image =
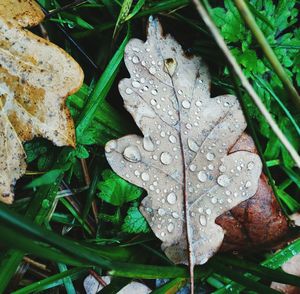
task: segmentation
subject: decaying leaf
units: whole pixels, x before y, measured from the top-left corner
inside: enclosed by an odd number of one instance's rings
[[[192,273],[194,264],[203,264],[220,248],[224,235],[224,230],[214,222],[217,217],[255,194],[262,166],[259,156],[247,151],[237,151],[229,154],[230,150],[242,134],[246,127],[245,119],[237,99],[232,94],[211,98],[209,90],[210,77],[206,67],[199,57],[186,57],[180,45],[170,36],[163,37],[160,25],[157,20],[149,19],[148,38],[145,43],[136,39],[130,41],[125,50],[125,63],[131,75],[130,79],[120,81],[119,88],[127,109],[132,115],[144,136],[131,135],[109,142],[106,146],[106,156],[113,170],[128,181],[147,190],[148,195],[142,202],[140,209],[158,238],[162,240],[162,249],[173,262],[189,264]]]
[[[34,1],[22,0],[1,1],[0,8],[0,171],[0,201],[11,203],[13,199],[12,187],[17,179],[24,173],[26,168],[25,159],[25,153],[23,149],[22,142],[29,140],[36,136],[41,136],[53,141],[58,146],[67,145],[74,146],[75,140],[73,122],[65,105],[65,97],[76,91],[81,86],[83,79],[83,73],[79,65],[63,50],[48,41],[41,38],[22,28],[22,26],[35,24],[42,19],[42,13]]]

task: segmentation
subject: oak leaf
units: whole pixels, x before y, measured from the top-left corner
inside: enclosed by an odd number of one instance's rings
[[[65,105],[65,98],[76,91],[81,86],[83,79],[83,73],[79,65],[64,51],[52,43],[37,36],[23,28],[40,22],[43,18],[43,13],[34,1],[24,0],[3,0],[0,5],[0,172],[0,202],[13,203],[13,186],[16,180],[22,176],[26,170],[25,155],[22,142],[30,140],[35,136],[40,136],[51,140],[58,146],[66,145],[75,146],[74,126],[68,110]]]
[[[131,77],[120,82],[119,89],[126,107],[143,133],[143,137],[132,135],[108,142],[105,148],[107,160],[115,172],[130,182],[147,190],[148,196],[143,199],[140,209],[155,234],[162,242],[162,248],[168,257],[175,263],[189,264],[192,276],[194,264],[203,264],[218,250],[222,243],[225,231],[214,222],[217,217],[255,194],[262,166],[259,156],[247,151],[238,151],[228,154],[231,148],[246,129],[246,122],[237,99],[231,95],[226,95],[210,98],[210,80],[207,68],[199,57],[186,57],[180,45],[170,36],[163,37],[161,26],[156,19],[149,19],[148,40],[144,43],[137,39],[130,40],[125,51],[125,62]]]

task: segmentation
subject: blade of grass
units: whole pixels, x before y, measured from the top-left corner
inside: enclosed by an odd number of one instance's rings
[[[277,269],[280,267],[291,258],[296,255],[300,253],[300,239],[298,239],[286,247],[265,260],[260,264],[271,269]],[[234,282],[229,283],[224,287],[212,293],[217,294],[223,294],[228,293],[228,291],[239,293],[245,289],[245,287]],[[248,277],[258,282],[259,278],[258,277],[251,275]]]
[[[236,269],[240,268],[252,274],[264,279],[281,283],[285,283],[289,284],[300,287],[300,277],[298,277],[294,275],[288,274],[282,271],[271,269],[265,266],[258,265],[254,263],[241,259],[223,256],[219,255],[220,256],[216,256],[215,261],[222,264],[227,264],[232,266]]]
[[[165,12],[172,11],[179,8],[184,7],[190,4],[190,0],[166,0],[164,1],[150,2],[148,7],[147,8],[147,9],[140,11],[136,16],[136,17],[140,17],[153,14]]]
[[[220,274],[228,277],[234,281],[244,286],[249,290],[253,290],[259,293],[271,294],[280,293],[258,282],[254,281],[254,280],[243,275],[240,271],[236,271],[235,269],[230,269],[222,264],[218,262],[212,262],[214,265],[214,270],[218,273]],[[227,287],[226,290],[230,291],[230,293],[235,293],[232,289],[232,288]],[[214,293],[220,293],[219,291],[215,291]],[[226,291],[222,293],[228,293]]]
[[[299,189],[300,187],[300,175],[294,171],[290,168],[288,168],[283,166],[281,167],[284,171],[289,177],[298,187]]]
[[[87,217],[93,202],[96,190],[97,190],[97,185],[101,175],[100,168],[99,160],[96,160],[96,163],[94,164],[92,181],[91,182],[89,189],[87,192],[84,207],[82,213],[82,218],[84,221]]]
[[[81,225],[87,233],[87,234],[92,235],[93,233],[93,228],[89,226],[89,224],[84,220],[83,219],[73,207],[66,199],[62,198],[59,199],[59,200],[70,212],[74,217]]]
[[[113,35],[113,39],[114,39],[122,24],[125,22],[128,15],[130,11],[133,1],[134,0],[124,0],[121,7],[119,14],[114,30]]]
[[[280,129],[275,121],[259,97],[256,93],[246,77],[245,76],[241,68],[232,54],[229,49],[219,31],[209,15],[201,3],[197,0],[193,0],[196,6],[197,10],[206,24],[210,30],[221,50],[222,50],[226,57],[228,61],[239,78],[243,86],[246,90],[258,108],[261,113],[264,117],[276,135],[285,147],[291,156],[294,160],[297,166],[300,168],[300,157],[297,152]]]
[[[145,0],[138,0],[138,1],[135,5],[131,13],[129,13],[125,19],[125,21],[127,21],[134,17],[141,9],[145,3]]]
[[[129,40],[130,35],[128,30],[127,34],[125,38],[120,46],[110,61],[108,65],[98,81],[93,91],[85,105],[77,122],[77,126],[76,131],[78,137],[80,137],[88,127],[91,123],[95,115],[98,108],[102,103],[111,87],[112,83],[115,78],[121,62],[123,58],[123,53],[126,45]]]
[[[274,92],[268,83],[262,79],[257,75],[252,76],[254,77],[253,79],[259,86],[263,86],[271,95],[282,109],[294,127],[298,134],[299,136],[300,134],[300,128],[290,112],[289,111],[285,106],[283,102],[280,99]]]
[[[72,282],[72,280],[69,275],[66,275],[63,279],[63,283],[65,287],[67,294],[76,294],[76,291]],[[68,272],[68,269],[66,265],[62,263],[57,263],[59,270],[61,273]]]
[[[31,284],[21,289],[15,291],[10,294],[24,294],[35,293],[46,290],[53,287],[51,284],[54,284],[54,287],[63,283],[63,279],[68,278],[72,278],[73,276],[77,276],[87,271],[88,270],[83,268],[79,267],[78,268],[74,268],[70,270],[67,270],[44,279]]]
[[[173,266],[157,266],[138,264],[132,264],[124,262],[120,262],[120,258],[118,254],[118,250],[124,250],[124,248],[108,247],[99,246],[95,249],[87,244],[79,243],[63,237],[40,227],[6,208],[4,205],[0,204],[0,233],[5,234],[6,238],[2,241],[12,246],[19,247],[23,250],[44,258],[57,261],[61,260],[64,263],[78,266],[89,265],[99,266],[104,269],[110,269],[108,274],[122,277],[151,279],[160,278],[186,278],[190,275],[185,267]],[[203,267],[197,271],[197,276],[203,276],[207,269]],[[18,237],[18,241],[16,243],[16,233]],[[114,253],[111,249],[115,249]]]

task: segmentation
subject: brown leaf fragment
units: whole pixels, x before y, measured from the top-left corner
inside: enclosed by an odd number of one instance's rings
[[[13,200],[13,186],[15,182],[26,171],[25,154],[23,149],[22,142],[30,140],[36,136],[47,138],[59,146],[67,145],[74,146],[75,142],[74,126],[68,110],[65,105],[65,98],[79,89],[83,80],[83,73],[79,65],[64,51],[50,42],[41,38],[22,28],[16,20],[7,20],[7,15],[0,14],[0,172],[0,201],[11,204]],[[26,7],[34,9],[37,4],[31,1],[20,1],[21,5],[25,5],[24,9],[26,13]],[[8,12],[11,4],[15,3],[16,11],[20,10],[16,1],[9,1]],[[28,14],[27,24],[33,24],[29,20],[32,14]]]
[[[17,21],[20,26],[25,27],[29,27],[34,26],[38,24],[42,21],[44,17],[44,13],[42,11],[40,7],[35,1],[31,0],[1,0],[0,5],[0,16],[8,21]]]
[[[233,250],[247,250],[247,248],[253,249],[261,247],[270,247],[283,239],[288,232],[288,223],[286,218],[283,214],[270,186],[267,181],[266,176],[262,173],[260,177],[257,190],[254,196],[238,205],[231,210],[221,215],[216,219],[216,223],[221,226],[226,231],[222,246],[220,250],[224,251]],[[257,153],[255,145],[251,137],[245,133],[244,133],[235,144],[230,151],[230,153],[242,150]]]
[[[246,122],[236,97],[228,95],[211,98],[209,90],[210,78],[207,68],[199,57],[186,57],[180,45],[169,35],[164,37],[158,20],[150,18],[147,40],[144,44],[141,40],[134,39],[129,42],[125,50],[125,62],[131,77],[120,82],[119,89],[126,107],[143,133],[143,137],[129,135],[119,139],[110,141],[106,146],[106,157],[114,171],[128,181],[147,190],[148,196],[142,200],[140,209],[157,237],[162,241],[162,248],[168,257],[175,263],[189,264],[192,278],[194,264],[203,264],[220,248],[224,237],[224,231],[214,220],[220,215],[253,196],[257,189],[262,166],[259,155],[246,151],[237,151],[229,154],[230,150],[245,130]]]

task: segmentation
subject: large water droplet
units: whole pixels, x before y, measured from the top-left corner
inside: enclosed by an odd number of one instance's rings
[[[176,144],[176,137],[174,135],[170,135],[169,137],[169,141],[174,144],[175,142]]]
[[[135,56],[133,56],[132,61],[135,65],[136,64],[139,63],[140,59],[139,61],[139,57]]]
[[[150,101],[151,105],[155,106],[157,103],[156,99],[151,99]]]
[[[167,199],[168,203],[172,205],[176,203],[177,199],[176,194],[173,192],[172,192],[167,195]]]
[[[191,171],[195,171],[197,167],[195,164],[191,164],[189,168]]]
[[[124,158],[129,161],[132,162],[139,162],[141,159],[141,155],[139,149],[135,145],[131,145],[127,147],[126,147],[123,153]]]
[[[217,199],[216,197],[213,197],[211,200],[212,203],[215,204],[216,204],[218,200]]]
[[[149,69],[150,74],[154,75],[156,72],[156,70],[154,66],[151,66]]]
[[[205,182],[207,179],[207,175],[204,171],[200,171],[197,176],[200,182]]]
[[[166,165],[167,165],[171,164],[172,160],[172,155],[171,157],[170,153],[166,152],[162,152],[160,158],[161,162]]]
[[[143,172],[141,175],[141,179],[144,181],[149,181],[150,177],[148,173],[147,172]]]
[[[220,186],[225,187],[227,187],[230,183],[230,178],[226,175],[222,175],[217,178],[217,182]]]
[[[154,151],[154,144],[149,136],[145,136],[143,139],[143,146],[145,150],[150,152]]]
[[[179,217],[178,213],[174,212],[172,212],[172,214],[173,218],[178,219]]]
[[[151,92],[152,95],[156,96],[158,93],[159,92],[155,89],[154,88]]]
[[[220,173],[221,172],[225,172],[226,171],[226,167],[224,165],[220,165],[219,168]]]
[[[133,93],[133,90],[130,88],[126,88],[125,93],[129,95]]]
[[[134,88],[139,88],[140,87],[140,83],[138,81],[134,81],[133,80],[132,85]]]
[[[207,215],[211,215],[212,212],[210,208],[208,208],[207,210],[206,208],[206,213]]]
[[[189,109],[190,107],[190,102],[188,100],[184,100],[183,102],[182,100],[182,107],[186,109]]]
[[[192,139],[188,139],[187,144],[188,142],[188,146],[191,151],[197,152],[199,149],[199,147],[196,142]]]
[[[215,155],[214,154],[209,152],[209,153],[206,154],[206,156],[207,160],[212,161],[215,157]]]
[[[206,216],[202,214],[201,214],[199,218],[200,223],[202,226],[206,226],[207,222]]]

